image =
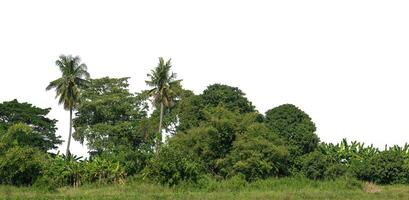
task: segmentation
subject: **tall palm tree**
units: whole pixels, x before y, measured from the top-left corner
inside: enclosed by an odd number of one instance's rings
[[[151,79],[144,82],[149,86],[153,88],[148,91],[148,95],[153,98],[153,102],[156,107],[160,106],[160,117],[159,121],[158,134],[156,138],[156,149],[158,150],[162,143],[162,127],[164,111],[164,107],[169,108],[173,106],[175,97],[177,96],[181,87],[179,83],[183,80],[176,80],[177,74],[169,71],[172,66],[170,58],[166,63],[162,57],[160,57],[159,62],[156,68],[152,70],[150,74],[146,75]]]
[[[73,57],[70,55],[61,55],[58,60],[55,61],[55,63],[59,68],[63,76],[51,82],[50,82],[46,89],[47,91],[51,89],[55,89],[56,93],[56,98],[59,98],[59,104],[63,104],[65,110],[69,110],[70,114],[69,133],[67,146],[66,153],[67,157],[70,153],[70,147],[72,132],[72,113],[79,101],[80,94],[80,90],[86,86],[90,77],[89,73],[87,71],[87,66],[83,63],[81,63],[81,59],[77,56]]]

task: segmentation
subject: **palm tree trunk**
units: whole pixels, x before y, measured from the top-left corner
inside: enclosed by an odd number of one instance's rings
[[[162,131],[163,115],[163,108],[164,110],[163,106],[164,108],[163,102],[161,102],[160,107],[160,116],[159,127],[157,139],[157,150],[159,149],[162,143],[162,133],[161,129]]]
[[[72,110],[74,109],[70,108],[70,116],[69,129],[68,144],[67,142],[66,156],[69,156],[70,152],[70,149],[69,151],[70,147],[71,140],[72,130]]]

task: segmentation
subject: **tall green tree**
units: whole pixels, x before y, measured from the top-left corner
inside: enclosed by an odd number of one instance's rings
[[[55,89],[56,93],[56,98],[59,98],[59,104],[63,104],[65,110],[69,110],[70,115],[69,132],[66,154],[69,155],[70,151],[70,146],[72,131],[72,115],[73,111],[78,103],[80,98],[80,92],[82,88],[86,87],[88,81],[87,81],[90,77],[89,73],[87,72],[87,68],[86,64],[82,63],[80,57],[77,56],[73,57],[70,55],[61,55],[55,63],[59,68],[62,74],[61,77],[49,83],[46,90]]]
[[[123,78],[113,78],[106,77],[97,79],[91,79],[88,87],[81,92],[81,100],[77,108],[76,116],[73,121],[75,130],[73,134],[73,138],[82,143],[86,140],[89,151],[91,157],[96,156],[100,156],[109,160],[119,161],[125,168],[128,175],[134,174],[140,171],[144,166],[144,164],[153,149],[154,141],[156,130],[156,123],[151,122],[147,117],[148,106],[146,102],[146,98],[139,94],[132,94],[128,89],[129,86],[127,77]]]
[[[153,88],[148,91],[148,95],[153,98],[153,102],[156,107],[160,109],[160,115],[157,139],[156,143],[157,150],[161,146],[162,140],[162,130],[163,116],[165,107],[168,108],[172,107],[174,105],[174,101],[178,94],[181,88],[180,82],[183,80],[176,80],[177,76],[176,73],[170,72],[171,67],[172,67],[171,63],[171,59],[165,62],[163,58],[159,57],[159,62],[156,68],[152,70],[150,74],[147,74],[150,80],[146,80],[146,84]]]

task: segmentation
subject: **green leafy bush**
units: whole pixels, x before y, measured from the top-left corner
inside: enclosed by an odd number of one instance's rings
[[[222,170],[227,176],[231,177],[241,173],[245,178],[248,181],[253,181],[258,179],[262,179],[273,176],[282,176],[287,175],[288,171],[287,167],[289,156],[288,150],[280,143],[282,143],[272,131],[263,124],[254,124],[248,128],[248,130],[237,138],[233,145],[232,151],[228,154],[226,158],[221,160],[220,164],[224,166]]]
[[[370,159],[359,162],[355,162],[352,168],[356,176],[360,179],[373,182],[380,184],[408,183],[408,176],[409,172],[407,168],[405,167],[406,159],[404,154],[398,151],[390,150],[386,150],[375,155]]]
[[[38,184],[40,185],[49,184],[54,185],[57,187],[68,186],[72,186],[76,187],[86,183],[96,183],[100,184],[111,183],[124,183],[126,176],[125,170],[123,168],[118,162],[114,162],[107,160],[102,159],[97,157],[91,160],[86,160],[82,161],[78,158],[74,156],[65,157],[58,155],[53,158],[49,158],[48,162],[45,166],[43,171],[43,175]]]
[[[149,165],[145,168],[144,175],[146,177],[148,177],[162,184],[171,186],[176,185],[182,182],[191,182],[195,183],[198,179],[203,171],[201,167],[202,166],[190,152],[183,151],[175,146],[169,145],[162,147],[152,159]]]
[[[291,153],[294,157],[309,153],[313,151],[317,148],[320,141],[318,137],[315,133],[316,129],[315,125],[312,120],[307,114],[297,107],[291,104],[285,104],[272,109],[266,112],[265,121],[272,129],[275,132],[285,139],[290,146],[289,148]]]
[[[0,183],[6,184],[21,185],[30,185],[34,183],[41,174],[42,168],[46,160],[46,154],[40,150],[36,148],[30,147],[23,147],[15,146],[5,151],[3,155],[0,155]]]
[[[37,132],[33,131],[33,129],[29,126],[25,124],[21,123],[16,123],[8,128],[7,132],[0,137],[0,153],[10,148],[18,146],[21,147],[33,147],[39,149],[43,147],[37,144],[43,139],[42,136]]]
[[[305,155],[300,158],[301,160],[301,170],[302,172],[307,178],[315,180],[320,179],[324,179],[325,177],[325,172],[326,172],[329,165],[330,165],[326,156],[320,152],[316,151]]]
[[[330,164],[327,168],[324,174],[325,179],[334,180],[342,176],[347,175],[348,171],[348,167],[346,165],[342,164]]]

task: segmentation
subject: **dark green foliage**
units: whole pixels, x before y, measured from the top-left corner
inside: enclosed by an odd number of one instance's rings
[[[335,180],[340,177],[348,175],[348,167],[344,164],[335,164],[331,163],[327,168],[324,174],[325,179],[334,180]]]
[[[326,156],[320,152],[319,151],[315,151],[305,155],[301,157],[302,169],[301,167],[302,172],[307,178],[315,180],[322,179],[326,178],[325,177],[325,173],[327,169],[330,164]]]
[[[196,95],[191,91],[182,89],[179,84],[181,80],[174,80],[175,76],[164,69],[158,68],[149,76],[153,79],[147,82],[153,88],[149,93],[133,94],[129,92],[128,78],[104,78],[87,81],[87,87],[76,91],[76,102],[67,102],[67,106],[74,106],[77,111],[74,123],[75,131],[74,138],[82,143],[86,141],[90,151],[90,159],[83,160],[68,153],[67,156],[47,155],[46,151],[52,149],[61,142],[55,135],[55,121],[44,117],[49,113],[49,109],[41,109],[26,103],[18,103],[17,100],[0,104],[0,184],[29,185],[34,184],[49,190],[54,190],[59,187],[90,184],[124,183],[126,176],[133,175],[137,178],[147,178],[165,185],[172,186],[179,185],[188,187],[193,185],[201,189],[215,191],[219,182],[230,191],[240,191],[251,185],[272,177],[284,177],[290,175],[300,177],[301,185],[307,182],[304,177],[314,180],[344,180],[343,187],[357,188],[363,185],[356,179],[382,184],[409,183],[409,144],[403,147],[395,146],[380,152],[377,148],[357,142],[348,143],[345,138],[340,144],[323,143],[319,144],[319,137],[315,134],[316,128],[310,117],[296,106],[289,104],[282,105],[267,111],[265,117],[259,114],[240,89],[220,84],[211,85],[200,95]],[[154,99],[154,106],[160,106],[148,117],[148,95]],[[160,143],[162,128],[171,136],[162,147]],[[163,85],[159,79],[163,74],[173,83]],[[169,70],[171,62],[165,63],[162,58],[161,63]]]
[[[145,170],[145,176],[151,178],[156,181],[162,184],[171,186],[176,185],[182,182],[191,182],[196,183],[203,169],[202,170],[202,166],[194,155],[190,152],[186,151],[175,145],[168,145],[162,147],[158,153],[153,157],[150,163]]]
[[[61,144],[60,136],[56,136],[56,120],[53,120],[46,117],[50,110],[51,109],[44,109],[33,106],[28,103],[20,103],[16,100],[0,103],[0,138],[2,132],[6,133],[9,128],[15,124],[20,123],[26,124],[31,127],[33,131],[38,137],[33,141],[33,145],[39,148],[43,151],[54,149],[58,146],[55,145]]]
[[[164,111],[163,127],[168,134],[175,135],[178,131],[180,132],[196,126],[200,123],[200,121],[204,119],[202,112],[196,112],[202,109],[199,104],[197,100],[199,96],[195,95],[192,91],[188,90],[181,89],[178,97],[174,99],[175,105],[165,110]],[[159,121],[160,114],[160,110],[155,109],[150,118],[157,119],[155,120]]]
[[[180,106],[178,106],[178,114],[179,124],[177,128],[178,131],[185,131],[191,128],[196,127],[201,125],[201,122],[205,120],[205,115],[204,110],[208,108],[217,107],[223,107],[228,110],[232,112],[236,112],[238,115],[247,113],[251,113],[256,112],[255,108],[250,101],[246,98],[244,93],[238,88],[220,84],[214,84],[207,87],[201,95],[187,95],[179,102]],[[256,117],[260,118],[260,114]]]
[[[256,117],[256,113],[250,113],[241,115],[236,112],[230,111],[223,107],[219,106],[217,107],[209,107],[203,111],[205,119],[201,122],[201,126],[189,129],[184,133],[178,134],[169,141],[171,143],[176,143],[180,145],[185,149],[192,152],[196,156],[202,160],[205,165],[205,168],[208,173],[216,175],[221,175],[220,173],[221,165],[219,165],[221,159],[224,159],[231,150],[233,146],[233,143],[238,135],[244,132],[248,126],[255,122]]]
[[[6,184],[21,185],[32,185],[41,174],[42,167],[46,161],[46,154],[37,148],[27,147],[14,146],[7,150],[2,154],[0,154],[0,183]]]
[[[209,86],[208,86],[201,96],[204,105],[209,106],[215,107],[221,105],[228,109],[232,111],[237,111],[240,113],[244,113],[255,112],[255,109],[251,102],[246,98],[244,93],[238,88],[220,84],[214,84]]]
[[[347,175],[348,171],[348,165],[341,163],[336,163],[328,156],[319,151],[314,151],[299,158],[301,165],[301,171],[303,175],[310,179],[317,180],[327,179],[330,180],[334,180],[342,176]]]
[[[265,121],[272,129],[273,131],[277,133],[286,140],[290,146],[290,151],[294,156],[298,155],[302,155],[314,151],[317,147],[319,142],[319,138],[315,133],[316,129],[315,125],[307,114],[295,106],[290,104],[285,104],[270,110],[266,112]]]
[[[285,175],[288,173],[288,165],[289,153],[275,133],[274,133],[263,124],[252,124],[245,132],[238,136],[233,145],[233,149],[226,158],[222,160],[223,168],[222,170],[230,177],[241,173],[247,181],[253,181],[257,179],[262,179],[273,176],[277,177]]]
[[[408,183],[409,173],[407,166],[407,156],[405,159],[405,155],[398,151],[390,150],[385,150],[376,155],[369,159],[354,163],[353,169],[357,177],[361,179],[381,184]]]

